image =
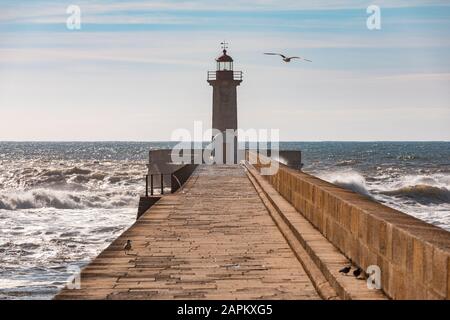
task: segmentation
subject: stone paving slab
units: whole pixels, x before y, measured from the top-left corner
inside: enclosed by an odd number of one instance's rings
[[[206,166],[198,167],[181,191],[175,194],[166,195],[85,268],[81,274],[81,290],[64,289],[54,298],[59,299],[320,299],[305,271],[275,224],[241,166]],[[133,241],[133,249],[128,255],[121,249],[128,238]]]

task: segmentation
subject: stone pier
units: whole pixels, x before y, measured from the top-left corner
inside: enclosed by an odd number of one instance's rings
[[[64,289],[54,298],[59,299],[364,299],[415,298],[448,299],[449,233],[357,195],[282,165],[277,175],[264,177],[259,174],[260,165],[247,163],[242,165],[199,165],[183,187],[173,194],[165,195],[148,210],[126,231],[81,271],[81,289]],[[351,264],[364,269],[373,264],[381,266],[382,289],[370,289],[365,279],[339,273],[340,268]],[[132,250],[127,254],[122,249],[127,240],[132,240]],[[411,276],[409,285],[405,275],[410,271]]]
[[[306,273],[268,213],[242,167],[238,166],[205,166],[200,166],[180,192],[165,196],[82,271],[81,278],[81,290],[63,290],[56,298],[61,299],[159,299],[194,298],[217,299],[255,299],[259,298],[290,299],[320,299]],[[127,256],[121,248],[128,238],[133,241],[133,249]]]

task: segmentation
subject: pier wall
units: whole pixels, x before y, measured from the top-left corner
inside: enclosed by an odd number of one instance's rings
[[[450,233],[442,229],[374,201],[369,198],[329,183],[313,176],[280,164],[280,168],[275,175],[265,176],[272,186],[324,235],[330,242],[357,265],[366,270],[370,265],[380,266],[382,290],[392,299],[450,299]],[[252,163],[256,163],[256,154],[248,151],[247,158]],[[253,164],[260,171],[261,163]]]
[[[183,186],[194,171],[198,166],[195,164],[184,164],[179,166],[179,168],[168,175],[166,174],[162,180],[167,180],[171,183],[169,184],[165,181],[164,181],[163,186],[163,190],[168,184],[171,188],[171,193],[175,193],[177,191]],[[157,196],[153,195],[151,196],[141,196],[139,202],[138,208],[137,219],[149,209],[158,201],[162,198],[162,195]],[[156,183],[160,184],[161,180]],[[155,176],[158,177],[158,175]]]
[[[142,214],[143,214],[149,209],[160,199],[161,199],[161,196],[152,196],[148,197],[144,196],[141,196],[139,202],[138,208],[137,219],[139,219]]]

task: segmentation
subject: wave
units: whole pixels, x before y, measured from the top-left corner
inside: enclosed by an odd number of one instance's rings
[[[21,191],[13,193],[8,193],[0,194],[0,209],[10,210],[31,209],[45,208],[68,209],[108,208],[125,207],[135,207],[137,200],[137,194],[131,194],[127,192],[123,193],[119,192],[113,192],[94,194],[92,192],[80,193],[63,191],[59,191],[47,189],[33,189],[35,190]]]
[[[359,162],[356,160],[343,160],[338,162],[334,165],[337,166],[349,166],[357,164]]]
[[[450,175],[446,174],[434,174],[430,175],[407,175],[402,178],[400,182],[403,186],[426,185],[442,188],[450,189]]]
[[[80,168],[76,166],[71,168],[63,170],[61,169],[46,169],[41,172],[40,175],[45,176],[53,176],[58,175],[56,176],[67,175],[80,174],[85,175],[91,173],[91,170],[87,169]]]
[[[101,188],[121,187],[125,185],[131,185],[142,186],[142,174],[145,173],[145,167],[138,164],[126,164],[120,163],[107,165],[103,164],[99,165],[85,164],[78,166],[71,165],[61,168],[64,164],[58,165],[41,163],[35,164],[36,168],[32,168],[27,164],[13,166],[0,168],[0,187],[7,190],[28,189],[45,189],[64,190],[81,191],[89,189],[94,190]]]
[[[344,171],[342,172],[328,172],[317,175],[322,179],[339,186],[348,189],[365,196],[372,197],[368,189],[366,181],[364,177],[360,174],[354,171]]]
[[[407,186],[392,190],[380,191],[379,193],[390,196],[413,199],[420,203],[426,204],[433,203],[450,203],[450,190],[444,187],[439,187],[422,184],[417,185]]]
[[[393,181],[391,181],[385,175],[383,179],[374,179],[377,177],[371,177],[366,179],[359,173],[351,170],[343,171],[321,173],[317,176],[322,179],[339,186],[353,191],[366,196],[373,197],[378,195],[382,195],[415,202],[426,205],[429,204],[445,204],[450,203],[450,176],[442,174],[426,175],[407,175]],[[383,201],[383,199],[378,200]]]
[[[450,175],[446,174],[433,174],[429,175],[407,175],[402,177],[396,182],[392,183],[387,187],[378,191],[379,194],[415,201],[422,204],[437,204],[450,203]]]

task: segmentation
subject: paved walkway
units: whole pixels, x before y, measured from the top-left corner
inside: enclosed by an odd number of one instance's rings
[[[175,194],[165,196],[83,270],[81,277],[81,290],[64,290],[55,298],[60,299],[256,299],[320,299],[304,270],[270,216],[241,166],[199,166],[182,190]],[[133,240],[133,250],[127,255],[121,250],[127,239]]]

